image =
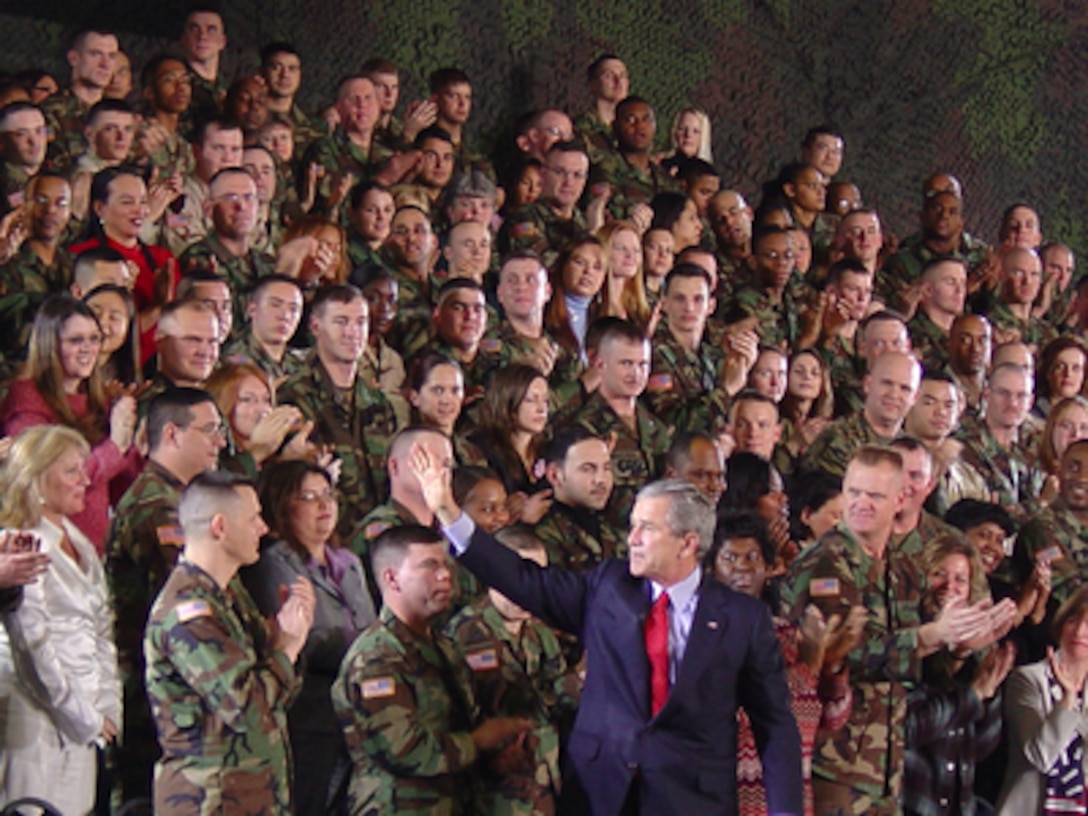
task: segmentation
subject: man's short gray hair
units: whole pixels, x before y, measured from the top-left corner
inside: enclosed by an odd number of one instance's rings
[[[669,507],[666,516],[666,522],[674,535],[683,536],[690,532],[696,533],[699,538],[698,555],[700,559],[712,543],[716,520],[714,504],[697,487],[686,480],[673,478],[653,482],[640,489],[635,500],[662,498],[669,498]]]

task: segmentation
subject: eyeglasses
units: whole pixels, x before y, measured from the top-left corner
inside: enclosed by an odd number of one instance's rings
[[[201,426],[189,426],[194,430],[206,436],[217,436],[223,438],[227,437],[227,430],[226,426],[220,423],[211,423]]]
[[[325,503],[338,503],[339,495],[335,490],[329,490],[322,492],[307,490],[299,493],[295,498],[299,501],[306,504]]]

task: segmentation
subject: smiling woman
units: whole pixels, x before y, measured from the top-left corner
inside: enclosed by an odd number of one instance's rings
[[[87,306],[69,295],[56,295],[44,303],[33,325],[25,377],[14,381],[0,411],[4,435],[14,435],[29,427],[46,424],[62,424],[78,431],[93,448],[87,464],[91,484],[85,504],[73,512],[72,520],[102,553],[107,526],[111,481],[119,478],[121,491],[134,476],[140,455],[131,447],[136,419],[136,405],[132,396],[122,394],[111,401],[106,395],[98,369],[103,333],[94,312]]]
[[[41,579],[24,587],[23,602],[5,623],[11,637],[17,672],[17,685],[7,704],[7,716],[2,738],[5,749],[0,765],[0,799],[11,801],[26,796],[44,796],[63,813],[89,813],[95,798],[96,746],[116,739],[121,718],[121,694],[111,616],[102,566],[91,542],[70,519],[83,509],[89,479],[84,464],[90,449],[83,437],[71,428],[41,425],[25,430],[15,442],[0,478],[0,489],[5,497],[0,526],[27,532],[52,562]]]

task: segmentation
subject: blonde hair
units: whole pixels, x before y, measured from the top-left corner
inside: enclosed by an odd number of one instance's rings
[[[700,108],[689,105],[675,115],[669,136],[673,147],[670,155],[674,156],[678,155],[678,149],[675,138],[675,134],[682,118],[686,115],[694,115],[699,121],[700,131],[700,143],[695,158],[713,164],[711,140],[711,124],[708,114]]]
[[[629,221],[611,221],[600,228],[596,235],[602,245],[606,271],[605,282],[603,288],[603,315],[622,317],[639,326],[644,332],[647,328],[652,310],[647,298],[642,270],[643,262],[641,237],[636,227]],[[632,278],[624,281],[620,298],[627,315],[611,315],[611,306],[610,297],[613,284],[613,272],[611,264],[611,247],[616,235],[624,231],[630,231],[636,238],[640,250],[638,254],[638,270]]]
[[[41,520],[42,495],[40,488],[40,479],[64,454],[73,448],[86,457],[90,452],[90,446],[82,434],[72,428],[61,425],[38,425],[25,430],[16,438],[0,472],[0,496],[4,497],[0,511],[0,526],[11,529],[24,529],[36,526]]]

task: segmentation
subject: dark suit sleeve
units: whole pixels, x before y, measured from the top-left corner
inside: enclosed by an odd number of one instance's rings
[[[555,568],[543,568],[533,562],[523,558],[498,542],[489,534],[477,528],[468,547],[458,560],[485,584],[496,589],[552,627],[581,636],[584,620],[586,599],[596,571],[583,575]]]
[[[749,649],[741,674],[738,691],[738,702],[747,712],[760,753],[769,814],[800,814],[804,813],[800,737],[790,703],[791,696],[786,680],[784,665],[768,609],[760,603],[760,610],[753,610],[754,621]]]

